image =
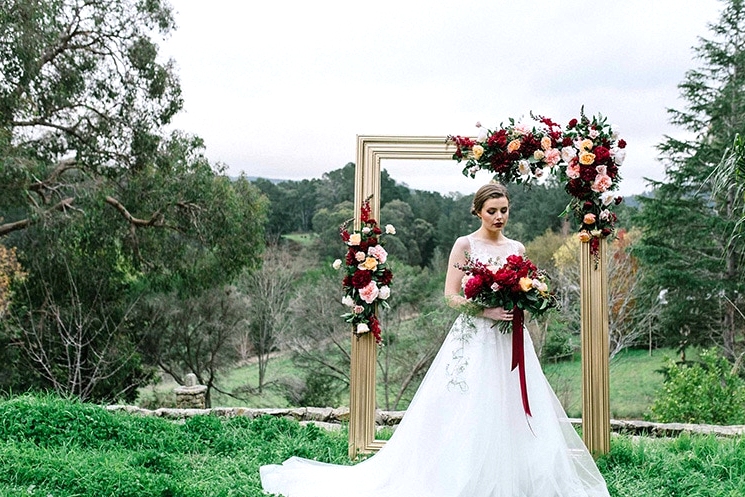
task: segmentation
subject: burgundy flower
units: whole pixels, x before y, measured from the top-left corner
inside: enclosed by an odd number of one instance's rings
[[[601,163],[609,159],[610,159],[610,152],[607,147],[599,146],[593,149],[592,151],[595,155],[595,159],[596,163]]]
[[[487,141],[487,144],[490,148],[495,146],[501,149],[506,148],[507,144],[507,134],[506,130],[502,129],[490,135]]]
[[[568,136],[565,136],[562,140],[562,147],[567,147],[572,145],[572,138]]]
[[[580,178],[575,178],[577,179],[572,179],[567,182],[565,189],[569,194],[579,199],[584,199],[589,197],[592,191]]]
[[[376,225],[375,225],[372,230],[375,235],[380,235],[382,232],[382,230]]]
[[[596,165],[582,165],[580,168],[580,178],[585,181],[590,182],[594,181],[597,174]]]
[[[571,120],[570,120],[567,127],[569,128],[567,129],[571,129],[576,127],[578,123],[577,119],[573,119]]]
[[[391,282],[393,278],[393,274],[389,269],[385,269],[379,277],[378,282],[380,286],[389,285]]]
[[[356,252],[354,248],[350,248],[347,253],[345,258],[345,262],[347,266],[357,265],[356,264],[356,257],[355,259]]]
[[[464,293],[465,297],[471,299],[477,297],[480,292],[482,292],[483,288],[486,286],[484,278],[482,275],[476,274],[471,277],[466,283],[464,289]]]
[[[626,147],[626,141],[624,139],[620,139],[618,142],[618,148],[622,149]]]
[[[357,270],[352,277],[351,283],[354,288],[360,289],[368,285],[372,280],[372,272],[368,270]]]

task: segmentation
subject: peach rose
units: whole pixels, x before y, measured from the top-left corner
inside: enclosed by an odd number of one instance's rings
[[[541,140],[541,146],[543,150],[548,150],[551,148],[552,144],[551,138],[547,136],[544,136]]]
[[[581,152],[579,155],[579,162],[584,165],[589,165],[593,164],[596,155],[585,151],[585,152]]]
[[[596,192],[601,193],[607,191],[612,185],[612,179],[607,175],[597,175],[594,182],[591,186],[591,189]]]
[[[545,155],[544,151],[540,150],[535,150],[534,154],[533,155],[534,159],[538,161],[542,160],[545,156]]]
[[[596,222],[596,218],[595,214],[591,213],[588,213],[584,215],[583,219],[583,223],[587,225],[590,225],[595,223]]]
[[[590,241],[592,237],[591,236],[589,232],[585,230],[583,230],[578,233],[578,238],[581,242],[586,243]]]
[[[377,258],[372,257],[368,257],[357,267],[360,269],[373,271],[377,268],[378,262]]]
[[[526,277],[522,277],[519,281],[519,285],[520,287],[523,292],[527,292],[532,289],[533,285],[533,280],[530,278]]]
[[[354,233],[350,235],[350,237],[348,243],[351,246],[355,246],[360,244],[361,242],[361,234],[359,233]]]
[[[507,146],[507,151],[511,153],[516,151],[519,150],[519,149],[521,145],[521,141],[519,139],[515,139],[511,141],[510,141]]]
[[[478,160],[480,159],[484,152],[484,150],[483,146],[479,145],[474,145],[472,149],[472,152],[475,159]]]
[[[567,168],[566,175],[571,179],[575,179],[580,177],[580,167],[578,163],[574,162],[572,162]]]
[[[533,288],[537,289],[540,293],[544,294],[548,293],[548,285],[544,282],[538,279],[534,279],[533,278],[532,283]]]
[[[580,140],[579,146],[578,148],[582,151],[588,151],[592,149],[594,145],[593,141],[589,139],[585,139],[581,141]]]

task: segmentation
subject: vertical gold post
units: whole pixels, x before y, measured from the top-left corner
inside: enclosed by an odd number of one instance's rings
[[[348,450],[350,459],[356,458],[360,452],[364,451],[375,437],[375,413],[376,403],[375,386],[377,345],[371,332],[363,335],[352,337],[351,362],[350,408],[349,441]]]
[[[581,328],[582,378],[582,416],[583,438],[586,446],[594,457],[607,453],[610,448],[609,366],[609,329],[607,274],[607,241],[603,238],[600,242],[597,263],[590,251],[590,243],[580,243]]]

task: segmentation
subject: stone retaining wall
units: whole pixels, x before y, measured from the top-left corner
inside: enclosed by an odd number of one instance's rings
[[[313,422],[325,428],[334,429],[349,421],[349,409],[345,407],[339,408],[267,408],[263,409],[249,408],[176,409],[170,408],[162,408],[154,410],[145,409],[134,406],[112,405],[106,408],[111,411],[121,411],[137,415],[155,416],[173,420],[181,420],[197,415],[212,415],[224,417],[246,416],[252,419],[265,415],[288,418],[304,423]],[[669,423],[658,423],[630,420],[611,420],[611,431],[624,434],[666,437],[676,436],[686,433],[709,434],[720,436],[745,436],[745,425],[735,426],[727,426]],[[376,413],[376,423],[378,427],[397,427],[406,411],[378,411]],[[571,417],[569,421],[576,426],[581,425],[581,419]]]

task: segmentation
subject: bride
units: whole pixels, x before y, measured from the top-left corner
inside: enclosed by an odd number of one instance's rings
[[[591,456],[569,422],[564,411],[542,372],[529,335],[524,333],[525,372],[531,415],[525,412],[517,371],[511,368],[512,335],[498,332],[495,321],[512,321],[512,313],[502,308],[487,308],[477,317],[461,314],[456,320],[393,436],[377,454],[353,466],[334,465],[293,457],[281,464],[260,467],[262,485],[265,491],[291,497],[609,497],[606,485]],[[507,188],[494,182],[480,188],[474,196],[472,213],[481,219],[478,231],[457,239],[451,251],[444,294],[452,307],[462,307],[466,302],[461,293],[462,271],[457,268],[466,262],[466,253],[483,262],[490,260],[502,263],[509,255],[525,253],[523,243],[505,237],[503,230],[509,218],[510,204]]]

